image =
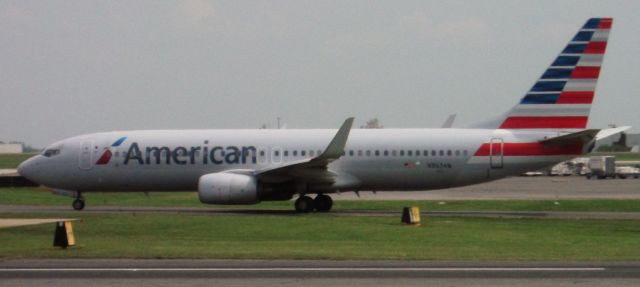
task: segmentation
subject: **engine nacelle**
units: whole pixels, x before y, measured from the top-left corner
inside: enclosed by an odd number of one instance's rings
[[[211,173],[200,177],[198,185],[198,190],[199,198],[202,203],[213,204],[253,204],[261,202],[258,196],[258,187],[256,178],[252,176],[229,173]]]

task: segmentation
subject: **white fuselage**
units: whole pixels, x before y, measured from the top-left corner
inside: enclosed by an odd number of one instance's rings
[[[206,174],[234,170],[258,170],[284,165],[318,156],[336,133],[335,129],[289,130],[173,130],[123,131],[88,134],[67,139],[51,145],[47,150],[58,150],[57,154],[37,155],[20,166],[22,174],[28,174],[29,179],[53,188],[77,191],[153,191],[196,190],[199,178]],[[539,169],[576,156],[576,151],[546,153],[537,143],[544,138],[558,136],[558,132],[533,130],[471,129],[353,129],[349,135],[344,155],[327,166],[328,170],[347,178],[342,185],[336,185],[323,192],[370,190],[381,191],[406,190],[429,190],[474,184],[520,174],[526,171]],[[528,151],[523,152],[519,145],[517,154],[510,153],[509,145],[526,144]],[[305,183],[313,192],[314,186],[311,181]],[[102,158],[107,151],[111,154],[108,159]]]

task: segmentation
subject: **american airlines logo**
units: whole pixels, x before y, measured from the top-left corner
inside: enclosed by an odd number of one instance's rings
[[[141,165],[158,164],[175,164],[179,165],[196,164],[244,164],[248,162],[255,164],[257,160],[256,156],[257,150],[255,146],[210,146],[206,145],[209,141],[205,141],[205,146],[179,146],[172,148],[165,146],[152,146],[140,148],[137,142],[133,142],[126,153],[123,164],[127,165],[131,163],[136,163]]]
[[[103,165],[108,164],[112,156],[111,152],[110,147],[117,147],[121,145],[127,138],[128,137],[122,137],[118,139],[109,147],[106,147],[103,152],[99,159],[97,160],[96,165]]]

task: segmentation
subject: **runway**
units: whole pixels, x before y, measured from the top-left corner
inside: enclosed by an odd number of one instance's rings
[[[441,262],[419,261],[301,261],[279,260],[275,261],[251,260],[13,260],[0,262],[0,286],[122,286],[126,285],[151,286],[204,286],[221,285],[244,286],[400,286],[423,286],[427,284],[435,286],[514,286],[566,286],[578,284],[582,286],[638,286],[640,282],[640,263],[629,262],[625,263],[566,263],[544,262],[531,263],[517,262]]]

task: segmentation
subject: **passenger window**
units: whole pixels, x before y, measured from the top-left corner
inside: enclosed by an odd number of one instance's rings
[[[444,156],[444,150],[439,150],[439,154],[440,156]]]
[[[425,157],[429,155],[428,150],[423,150],[423,156],[425,156]]]
[[[455,154],[456,156],[460,156],[460,150],[455,150]]]
[[[408,150],[407,153],[408,156],[412,156],[412,150]]]
[[[400,156],[404,156],[404,150],[400,150],[399,154]]]
[[[418,150],[416,150],[415,153],[416,156],[420,156],[420,151]]]
[[[349,156],[354,156],[354,151],[353,150],[349,150]]]
[[[275,153],[274,154],[276,157],[279,156],[279,151],[277,150],[273,152]]]
[[[436,155],[436,150],[432,150],[431,153],[431,155],[435,157],[437,154]]]
[[[306,151],[304,150],[301,151],[301,156],[306,156]]]
[[[447,156],[452,156],[452,151],[451,150],[447,150]]]
[[[369,156],[367,157],[371,156],[371,151],[369,150],[366,151],[366,156]]]
[[[376,155],[374,156],[379,156],[380,154],[379,150],[375,150],[374,154]]]
[[[464,156],[468,156],[468,151],[467,150],[463,150],[463,154]]]
[[[314,150],[310,150],[309,153],[310,156],[314,156]]]
[[[362,150],[358,150],[358,154],[357,152],[358,156],[362,156]]]
[[[288,156],[288,150],[285,150],[284,152],[284,156]]]
[[[392,150],[392,156],[395,156],[393,157],[397,156],[397,151],[396,150]]]
[[[297,156],[297,150],[294,150],[293,152],[293,156]]]
[[[389,154],[388,150],[384,150],[384,156],[388,156]]]
[[[261,157],[265,156],[265,151],[263,150],[260,151],[260,155]]]

